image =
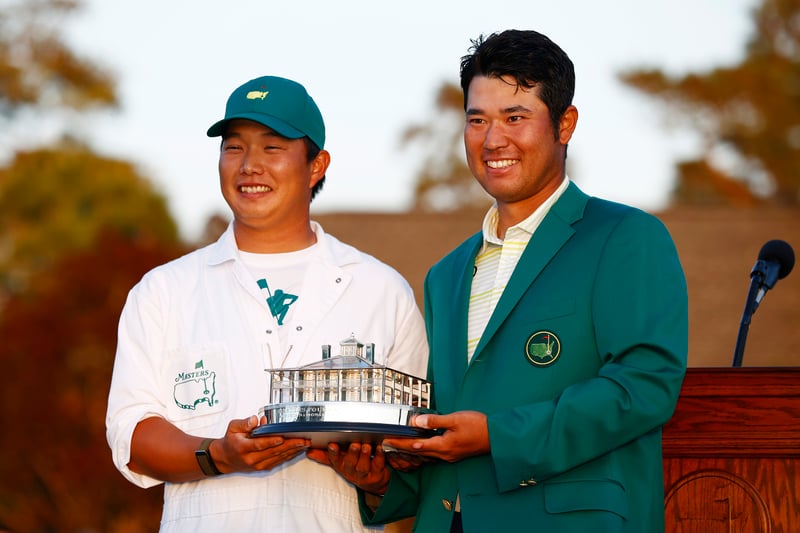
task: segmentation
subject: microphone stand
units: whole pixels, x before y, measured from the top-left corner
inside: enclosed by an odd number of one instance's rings
[[[763,282],[763,273],[754,271],[751,281],[738,333],[734,354],[732,367],[741,367],[745,344],[752,316],[758,305],[756,297]]]

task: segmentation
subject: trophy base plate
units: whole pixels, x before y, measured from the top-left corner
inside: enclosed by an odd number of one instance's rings
[[[290,438],[303,438],[310,439],[312,448],[326,448],[331,441],[345,447],[353,442],[368,443],[374,446],[380,443],[385,437],[429,438],[440,433],[435,430],[390,424],[347,422],[286,422],[280,423],[264,424],[254,429],[251,433],[251,437],[258,437],[275,435]]]
[[[325,448],[329,442],[345,445],[354,442],[378,444],[386,437],[427,438],[441,433],[439,431],[416,427],[410,424],[415,415],[433,411],[417,407],[367,402],[299,402],[270,405],[263,408],[262,413],[268,422],[256,428],[250,434],[255,437],[271,435],[310,439],[312,447]]]

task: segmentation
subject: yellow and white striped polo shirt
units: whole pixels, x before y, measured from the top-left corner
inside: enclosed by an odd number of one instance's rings
[[[487,324],[521,256],[534,233],[552,206],[569,186],[569,178],[565,178],[557,190],[526,219],[508,229],[504,239],[497,237],[498,213],[496,204],[491,207],[484,218],[482,230],[484,242],[475,259],[468,312],[468,330],[467,357],[471,360]]]

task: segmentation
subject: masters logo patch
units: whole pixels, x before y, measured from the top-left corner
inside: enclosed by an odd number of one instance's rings
[[[561,351],[561,343],[557,336],[553,333],[548,331],[538,331],[530,336],[525,346],[525,351],[527,359],[533,364],[537,366],[547,366],[553,364],[559,356]]]
[[[191,410],[196,410],[198,406],[204,404],[208,407],[213,407],[217,402],[216,397],[216,374],[213,370],[205,369],[203,360],[196,362],[192,371],[181,372],[175,377],[174,392],[174,400],[177,406],[182,409]]]

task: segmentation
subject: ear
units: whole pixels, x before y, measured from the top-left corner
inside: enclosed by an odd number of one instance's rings
[[[321,179],[325,177],[330,161],[330,154],[325,150],[320,150],[316,157],[312,160],[310,177],[309,188],[313,188]]]
[[[570,105],[562,115],[559,121],[559,142],[564,145],[567,145],[570,140],[577,125],[578,117],[578,112],[576,106]]]

